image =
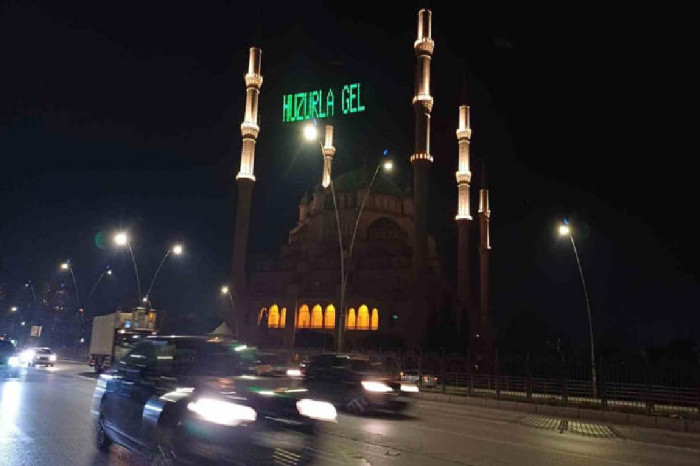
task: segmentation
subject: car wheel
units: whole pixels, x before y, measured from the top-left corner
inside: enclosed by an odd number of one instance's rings
[[[49,364],[49,367],[54,367],[54,364]]]
[[[105,430],[103,424],[101,416],[97,423],[96,432],[96,446],[98,450],[103,451],[107,451],[109,448],[112,442]]]

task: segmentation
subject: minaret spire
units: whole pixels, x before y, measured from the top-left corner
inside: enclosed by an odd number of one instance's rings
[[[479,317],[471,297],[471,282],[470,271],[471,267],[470,234],[472,219],[470,211],[470,185],[471,181],[470,160],[470,144],[471,138],[470,115],[470,107],[462,104],[459,108],[459,124],[456,132],[459,148],[458,169],[456,173],[456,178],[458,190],[458,200],[456,220],[458,227],[458,294],[461,305],[467,309],[468,323],[471,337],[479,329]],[[460,311],[456,317],[457,324],[461,326],[462,314]]]
[[[325,125],[325,141],[322,149],[324,161],[322,181],[322,185],[325,189],[330,185],[332,164],[333,159],[336,149],[333,144],[333,131],[334,129],[332,125]]]
[[[480,333],[483,338],[482,344],[489,348],[491,344],[489,298],[490,291],[489,268],[489,263],[491,246],[490,241],[490,217],[491,213],[489,201],[489,192],[486,186],[486,182],[485,163],[482,163],[482,187],[479,193],[479,215],[480,237],[479,253],[480,275]]]
[[[410,159],[414,170],[414,202],[415,206],[414,235],[414,268],[418,280],[427,266],[427,177],[433,158],[430,152],[430,122],[433,100],[430,90],[431,59],[434,48],[431,27],[432,14],[430,10],[420,9],[418,16],[418,26],[417,39],[414,43],[414,49],[416,57],[416,71],[415,94],[412,100],[415,113],[415,151]]]
[[[261,48],[251,47],[249,53],[249,62],[248,71],[244,77],[246,85],[246,103],[244,120],[241,126],[242,144],[240,169],[236,177],[238,188],[238,193],[233,258],[233,279],[234,291],[240,295],[245,289],[246,282],[245,271],[252,191],[255,182],[254,169],[255,147],[259,132],[258,119],[258,100],[263,78],[261,74]]]

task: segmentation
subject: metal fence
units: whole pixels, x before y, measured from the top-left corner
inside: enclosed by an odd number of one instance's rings
[[[568,406],[596,408],[700,418],[700,364],[686,361],[659,361],[653,364],[640,357],[618,357],[597,361],[597,391],[593,390],[590,360],[564,360],[553,358],[532,358],[515,355],[500,356],[496,352],[492,357],[475,359],[459,354],[430,354],[414,352],[383,352],[363,354],[381,363],[385,372],[396,374],[403,371],[418,371],[419,376],[426,375],[437,377],[437,385],[422,388],[423,390],[468,396],[477,396],[508,400]],[[303,358],[319,351],[297,351],[297,357]]]

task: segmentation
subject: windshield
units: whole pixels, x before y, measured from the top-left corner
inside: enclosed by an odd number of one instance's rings
[[[156,349],[156,362],[159,367],[159,372],[169,373],[176,376],[211,376],[220,377],[238,375],[254,371],[255,367],[260,364],[257,350],[250,348],[241,349],[241,344],[226,344],[187,340],[155,341]]]

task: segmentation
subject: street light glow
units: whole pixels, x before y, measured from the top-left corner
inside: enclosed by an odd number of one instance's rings
[[[221,289],[221,293],[224,294],[228,294],[229,292],[229,287],[227,286],[222,286]]]
[[[559,226],[559,233],[561,236],[565,236],[570,235],[570,229],[568,225],[565,225],[563,224]]]
[[[318,134],[317,130],[315,126],[311,124],[309,124],[304,127],[304,136],[307,141],[313,141],[317,140]]]
[[[383,169],[388,172],[391,172],[393,169],[393,162],[390,160],[386,160],[383,165]]]
[[[112,273],[112,270],[108,270],[105,272],[109,275],[113,274]]]
[[[15,306],[12,306],[10,309],[11,312],[15,312],[19,309]]]
[[[62,263],[60,267],[61,267],[62,270],[68,270],[69,268],[69,264],[67,262],[63,262],[65,263]]]
[[[119,246],[123,246],[128,244],[128,237],[126,233],[122,232],[115,234],[114,239],[115,243]]]
[[[144,303],[148,302],[148,296],[146,296],[142,298],[142,300]]]
[[[179,244],[175,244],[177,245],[174,245],[172,250],[175,255],[179,255],[182,254],[183,250],[183,246]]]

